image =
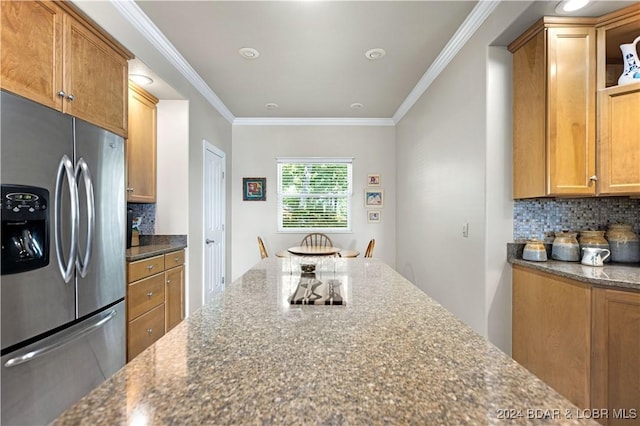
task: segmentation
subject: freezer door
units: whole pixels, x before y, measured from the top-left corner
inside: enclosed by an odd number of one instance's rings
[[[123,301],[110,308],[62,332],[15,352],[1,357],[1,425],[47,425],[69,407],[125,365],[125,305]]]
[[[63,234],[60,242],[63,253],[67,254],[66,259],[60,259],[56,254],[53,228],[54,224],[53,212],[57,170],[64,155],[72,158],[73,154],[71,117],[8,93],[2,91],[0,102],[2,154],[0,171],[2,184],[28,185],[44,188],[49,191],[51,204],[47,208],[49,216],[49,265],[27,272],[3,275],[0,280],[1,296],[1,341],[3,349],[73,320],[75,316],[75,292],[73,278],[67,282],[62,278],[58,261],[72,262],[68,256],[72,247],[68,234],[72,224],[67,209],[61,223]],[[69,180],[64,176],[61,195],[64,205],[69,206]]]
[[[78,306],[78,315],[82,317],[124,297],[126,289],[125,276],[125,234],[126,230],[125,219],[126,208],[125,198],[124,143],[123,138],[75,118],[76,168],[80,216],[79,222],[77,276]]]

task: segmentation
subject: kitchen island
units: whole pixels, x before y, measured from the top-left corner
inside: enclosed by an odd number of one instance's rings
[[[291,305],[288,300],[300,281],[300,257],[263,259],[210,302],[172,330],[57,419],[55,424],[146,424],[151,425],[264,424],[540,424],[542,416],[546,424],[596,424],[580,410],[478,334],[378,258],[317,258],[316,275],[318,281],[334,283],[346,300],[344,305]]]

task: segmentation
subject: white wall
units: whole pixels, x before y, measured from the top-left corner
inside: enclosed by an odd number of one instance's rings
[[[513,241],[513,203],[512,196],[512,55],[505,47],[488,47],[487,102],[486,197],[486,239],[485,246],[486,266],[485,313],[487,324],[487,338],[506,352],[511,354],[511,267],[506,261],[506,243]]]
[[[506,277],[506,243],[512,240],[512,213],[508,208],[510,201],[510,147],[511,142],[510,103],[510,75],[505,69],[507,56],[487,47],[528,7],[528,2],[503,2],[487,20],[397,126],[398,206],[409,205],[413,208],[398,208],[397,224],[397,270],[476,330],[504,350],[510,352],[510,293],[504,286],[510,286],[510,277]],[[468,238],[461,236],[464,223],[470,224]]]
[[[189,181],[189,160],[188,156],[189,134],[189,102],[184,100],[160,100],[157,106],[157,192],[155,227],[155,233],[163,235],[182,234],[188,234],[189,199],[188,195]]]
[[[304,234],[277,233],[277,174],[276,157],[353,157],[353,183],[352,234],[329,234],[335,246],[359,250],[362,256],[371,237],[376,239],[374,255],[394,266],[396,246],[395,230],[396,222],[396,192],[395,127],[365,126],[234,126],[233,128],[232,197],[232,209],[235,223],[242,224],[233,228],[232,265],[232,276],[234,280],[260,260],[256,236],[262,237],[270,255],[299,243]],[[368,174],[381,174],[381,187],[384,191],[384,206],[381,210],[381,223],[367,224],[364,194]],[[242,177],[267,177],[267,200],[263,202],[242,200]]]

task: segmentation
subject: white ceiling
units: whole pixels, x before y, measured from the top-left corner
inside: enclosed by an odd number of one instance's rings
[[[228,118],[268,117],[331,117],[390,118],[397,114],[403,103],[420,88],[421,79],[435,61],[442,60],[442,53],[456,53],[449,41],[482,22],[485,16],[478,13],[484,2],[474,10],[477,1],[453,1],[139,1],[135,3],[153,23],[169,49],[175,48],[184,63],[201,79],[201,87],[207,87]],[[554,15],[555,1],[535,1],[529,8],[496,43],[506,45],[542,15]],[[581,12],[581,16],[597,16],[636,2],[598,1]],[[175,99],[181,96],[155,75],[157,83],[148,89],[161,99]],[[365,57],[365,52],[373,47],[386,49],[386,56],[373,62]],[[253,60],[244,59],[237,52],[242,47],[251,47],[259,50],[260,56]],[[146,67],[139,60],[131,64],[131,70],[140,71]],[[361,103],[364,107],[356,110],[350,108],[351,103]],[[267,103],[279,104],[277,109],[265,108]]]

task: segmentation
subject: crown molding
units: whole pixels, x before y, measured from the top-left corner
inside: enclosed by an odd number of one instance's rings
[[[159,29],[138,6],[133,0],[111,0],[111,4],[120,12],[127,21],[131,24],[175,67],[214,108],[227,120],[232,124],[235,117],[215,93],[204,81]]]
[[[399,107],[393,116],[393,120],[395,124],[399,123],[405,115],[418,100],[449,63],[457,54],[498,5],[501,0],[480,0],[443,49],[413,89]]]
[[[236,118],[215,93],[204,81],[157,27],[137,5],[133,0],[110,0],[113,5],[123,16],[130,23],[171,63],[218,112],[233,125],[248,126],[266,126],[270,125],[291,126],[315,125],[372,126],[394,126],[401,121],[404,116],[425,92],[432,83],[495,9],[502,0],[480,0],[462,24],[396,111],[392,118]]]
[[[260,117],[252,118],[236,118],[233,122],[233,126],[396,126],[392,118],[343,118],[337,117],[331,118],[319,117],[315,118],[283,117],[264,118]]]

